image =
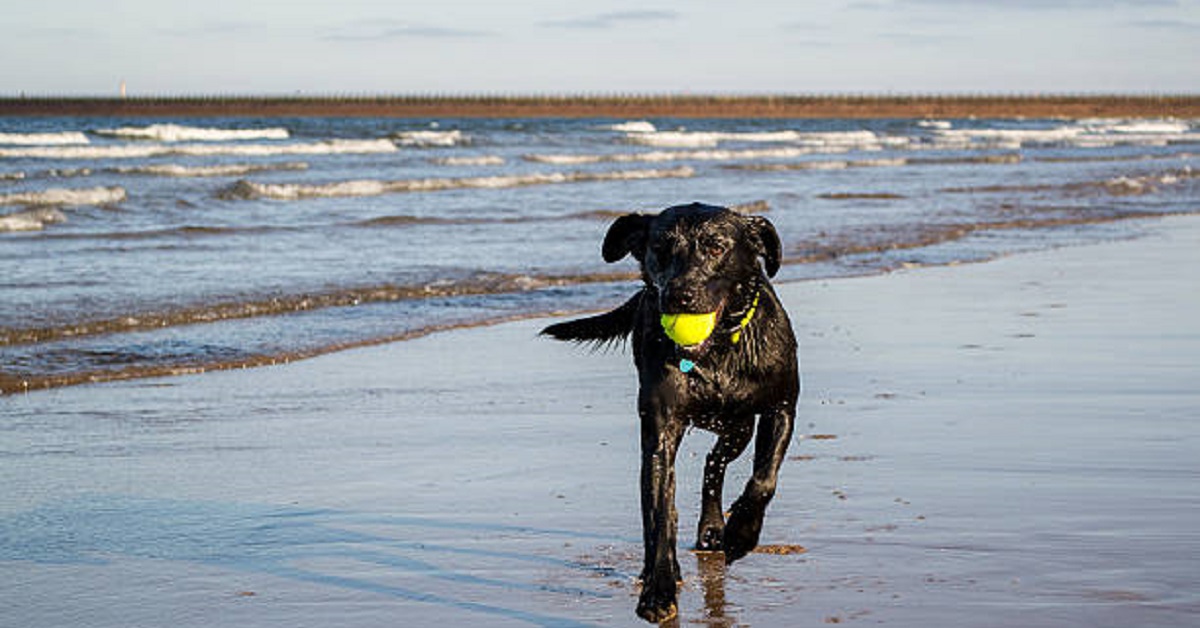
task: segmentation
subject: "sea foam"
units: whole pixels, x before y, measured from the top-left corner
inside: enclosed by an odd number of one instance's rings
[[[934,147],[951,148],[991,147],[1010,148],[1019,148],[1023,146],[1050,145],[1056,144],[1085,148],[1099,148],[1118,145],[1164,146],[1174,143],[1187,143],[1200,142],[1200,132],[1196,132],[1188,122],[1172,120],[1105,120],[1091,119],[1047,129],[934,129]]]
[[[422,131],[407,131],[395,133],[392,137],[398,145],[409,147],[451,147],[466,143],[467,138],[460,130],[436,131],[420,130]]]
[[[628,133],[654,133],[658,130],[651,122],[642,120],[640,121],[629,121],[612,125],[606,128],[614,131]]]
[[[356,140],[335,139],[308,143],[274,144],[127,144],[104,146],[82,146],[36,147],[0,149],[0,158],[89,159],[111,159],[144,158],[176,155],[191,156],[209,156],[226,155],[258,157],[263,156],[362,154],[397,152],[397,146],[390,140]]]
[[[111,129],[97,129],[92,132],[98,135],[128,139],[167,142],[197,141],[212,142],[256,140],[284,140],[291,136],[286,128],[243,129],[229,129],[194,127],[172,124],[155,124],[144,127],[126,127]]]
[[[39,191],[0,194],[0,205],[67,205],[71,206],[90,205],[101,205],[122,202],[126,197],[126,191],[120,187],[95,187],[97,188],[51,189]]]
[[[65,222],[67,217],[58,209],[45,207],[25,210],[0,216],[0,232],[36,231],[44,229],[46,225]]]
[[[209,166],[187,166],[176,164],[162,164],[114,168],[110,171],[122,174],[127,174],[172,177],[210,177],[235,176],[268,171],[295,171],[308,169],[308,164],[303,162],[289,162],[274,164],[229,164]]]
[[[781,147],[765,149],[728,150],[713,149],[707,150],[652,151],[637,153],[595,154],[526,154],[522,158],[530,162],[564,165],[603,163],[660,162],[687,160],[704,161],[724,160],[781,159],[798,157],[815,153],[813,149],[798,147]]]
[[[626,134],[626,141],[635,144],[658,147],[689,148],[704,148],[715,147],[724,142],[763,143],[789,143],[817,147],[876,147],[886,144],[908,143],[907,138],[883,138],[871,131],[866,130],[831,132],[802,132],[791,130],[747,132],[663,131]]]
[[[89,144],[88,138],[81,132],[59,132],[55,133],[0,133],[0,145],[42,146],[73,145]]]
[[[692,177],[694,169],[683,167],[663,170],[633,170],[602,172],[563,172],[484,177],[411,179],[390,181],[380,180],[360,180],[318,184],[267,184],[241,180],[220,192],[218,196],[228,199],[258,199],[295,200],[311,198],[374,196],[395,193],[440,191],[454,189],[494,189],[569,183]]]
[[[496,155],[482,155],[480,156],[465,156],[434,158],[430,160],[433,164],[448,166],[489,166],[502,165],[506,163],[503,157]]]

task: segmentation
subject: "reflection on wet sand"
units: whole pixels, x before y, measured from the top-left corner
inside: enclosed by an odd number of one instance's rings
[[[727,609],[725,591],[726,566],[724,554],[720,552],[695,552],[699,580],[703,591],[704,603],[704,623],[710,626],[719,627],[725,627],[738,625],[737,619],[726,615]]]

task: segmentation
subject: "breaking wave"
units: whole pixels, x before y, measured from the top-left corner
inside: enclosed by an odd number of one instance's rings
[[[910,143],[907,137],[885,137],[868,130],[833,132],[802,132],[791,130],[758,132],[714,132],[664,131],[628,133],[625,140],[630,143],[655,147],[698,148],[716,147],[723,142],[766,143],[787,143],[815,147],[830,147],[867,148],[883,146],[901,146]]]
[[[72,145],[89,144],[88,138],[81,132],[28,133],[0,133],[0,145],[43,146]]]
[[[434,158],[430,160],[433,164],[448,166],[493,166],[504,165],[506,162],[503,157],[496,155],[485,155],[481,156],[466,156],[452,157]]]
[[[0,158],[89,159],[111,159],[144,158],[178,155],[183,156],[269,156],[363,154],[397,152],[397,146],[391,140],[355,140],[333,139],[309,143],[275,144],[185,144],[172,145],[151,144],[100,146],[93,145],[87,146],[37,147],[9,149],[0,149]]]
[[[257,140],[285,140],[291,136],[286,128],[242,129],[227,129],[194,127],[172,124],[155,124],[144,127],[126,127],[111,129],[97,129],[92,132],[98,135],[124,139],[169,142],[193,141],[212,142]]]
[[[1077,122],[1046,129],[933,129],[933,143],[938,148],[969,148],[981,146],[1011,148],[1046,145],[1061,145],[1085,148],[1098,148],[1122,145],[1163,146],[1179,143],[1200,143],[1200,134],[1189,122],[1174,120],[1082,120]]]
[[[479,189],[494,189],[569,183],[676,178],[686,178],[694,175],[694,169],[683,167],[663,170],[632,170],[605,172],[564,172],[485,177],[412,179],[391,181],[375,180],[357,180],[314,185],[304,184],[267,184],[241,180],[220,192],[219,197],[227,199],[259,199],[294,200],[312,198],[375,196],[394,193],[425,192],[470,188]]]
[[[110,171],[122,174],[127,174],[172,177],[212,177],[233,176],[270,171],[298,171],[308,169],[308,164],[303,162],[289,162],[274,164],[232,164],[209,166],[187,166],[176,164],[164,164],[114,168]]]
[[[641,120],[639,121],[629,121],[611,125],[605,128],[614,131],[626,133],[654,133],[658,130],[650,121]]]
[[[21,211],[0,216],[0,232],[38,231],[44,229],[46,225],[66,222],[66,217],[60,210],[50,207],[45,207]]]
[[[761,171],[809,171],[838,170],[854,168],[885,167],[897,167],[915,165],[987,164],[994,165],[1016,164],[1022,161],[1020,154],[1002,154],[961,157],[906,157],[852,160],[828,160],[785,163],[753,164],[730,164],[723,167],[727,169]]]
[[[0,194],[0,205],[59,205],[72,206],[103,205],[117,203],[125,200],[127,193],[122,187],[97,187],[81,189],[50,189],[41,191]]]
[[[393,138],[398,145],[409,147],[451,147],[466,143],[468,138],[459,130],[437,131],[421,130],[423,131],[406,131],[393,134]]]
[[[597,154],[533,154],[525,155],[521,158],[531,162],[561,165],[570,165],[606,163],[653,162],[682,161],[686,160],[701,161],[728,160],[781,159],[792,158],[813,154],[815,150],[799,147],[781,147],[779,148],[735,150],[697,150],[653,151],[637,153]]]

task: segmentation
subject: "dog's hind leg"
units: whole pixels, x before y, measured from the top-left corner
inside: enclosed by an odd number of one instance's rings
[[[753,433],[753,417],[746,417],[745,421],[735,421],[736,427],[719,435],[716,443],[706,458],[703,482],[701,512],[695,548],[700,551],[722,551],[725,523],[722,508],[722,498],[725,474],[728,464],[741,455],[748,445]]]
[[[726,555],[726,561],[730,563],[744,556],[757,546],[766,509],[775,492],[779,470],[786,456],[786,452],[792,437],[794,418],[794,409],[790,407],[780,407],[764,413],[760,418],[755,443],[753,473],[742,494],[731,507],[731,513],[723,534],[723,548]]]

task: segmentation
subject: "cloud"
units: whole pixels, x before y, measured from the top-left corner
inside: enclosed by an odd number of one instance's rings
[[[1200,33],[1200,23],[1196,23],[1179,20],[1141,20],[1129,22],[1128,25],[1135,28],[1160,31],[1187,33]]]
[[[215,21],[182,27],[166,27],[157,29],[158,34],[175,37],[220,37],[232,35],[243,35],[253,33],[265,32],[267,28],[266,24],[257,22],[219,21]]]
[[[427,24],[401,23],[389,20],[381,21],[362,21],[344,25],[326,32],[321,38],[328,41],[345,42],[374,42],[413,39],[464,39],[496,36],[494,32],[436,26]]]
[[[680,16],[677,12],[657,10],[638,10],[632,11],[610,12],[586,17],[540,22],[542,26],[558,28],[604,30],[630,25],[672,21],[677,20]]]
[[[964,35],[946,34],[937,34],[910,32],[892,31],[879,33],[878,38],[908,47],[931,46],[941,46],[957,42],[969,41]]]
[[[970,8],[999,9],[1048,10],[1070,9],[1075,10],[1100,9],[1109,9],[1122,6],[1139,8],[1162,7],[1179,7],[1179,0],[896,0],[893,6],[898,7],[917,5],[931,6],[936,5]]]

